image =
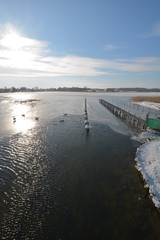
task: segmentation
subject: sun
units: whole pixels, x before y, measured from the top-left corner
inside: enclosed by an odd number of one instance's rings
[[[38,40],[33,38],[30,38],[26,36],[20,31],[12,26],[9,25],[5,30],[4,32],[0,33],[0,55],[1,61],[6,69],[10,69],[10,71],[8,71],[4,74],[11,76],[17,76],[19,77],[24,76],[26,77],[35,76],[37,72],[42,72],[42,67],[43,63],[42,58],[46,53],[46,43],[43,41]],[[0,73],[0,75],[2,74],[4,73]],[[47,65],[46,63],[45,66]]]
[[[2,46],[11,50],[15,50],[22,49],[26,44],[26,38],[25,38],[21,36],[20,35],[20,34],[15,31],[11,31],[5,35],[1,41],[1,44]]]
[[[9,61],[11,67],[23,68],[25,69],[29,67],[32,67],[33,63],[34,55],[33,48],[34,50],[33,41],[33,40],[22,36],[15,30],[11,30],[7,32],[0,41],[0,45],[2,46]]]

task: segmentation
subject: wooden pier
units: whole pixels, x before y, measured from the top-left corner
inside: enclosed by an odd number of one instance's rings
[[[87,101],[85,97],[85,121],[84,119],[85,127],[85,128],[88,132],[91,127],[89,123],[88,117],[87,106]]]
[[[146,130],[147,123],[148,119],[148,116],[146,116],[146,120],[140,118],[134,115],[129,112],[125,111],[125,110],[118,107],[102,99],[99,99],[99,102],[105,107],[109,110],[116,116],[127,122],[127,123],[132,125],[132,126],[141,130]]]

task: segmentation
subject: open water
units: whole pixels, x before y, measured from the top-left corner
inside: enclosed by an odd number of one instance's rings
[[[143,240],[160,239],[160,215],[149,198],[147,190],[143,186],[143,182],[135,167],[134,157],[139,143],[132,139],[138,134],[130,129],[120,120],[115,117],[98,103],[99,98],[106,98],[97,94],[46,93],[18,94],[0,94],[0,101],[0,195],[0,239],[17,240],[21,239],[30,240],[51,239],[55,240],[70,239],[104,240],[121,239],[126,240],[139,239]],[[88,115],[92,127],[88,134],[84,128],[84,100],[87,96]]]

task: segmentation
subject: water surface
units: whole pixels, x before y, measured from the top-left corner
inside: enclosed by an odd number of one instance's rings
[[[61,94],[28,94],[11,96],[0,102],[2,117],[1,121],[6,127],[2,131],[0,142],[0,211],[1,239],[132,239],[160,239],[160,216],[149,198],[140,176],[135,167],[134,161],[136,149],[140,144],[130,139],[135,133],[98,103],[99,96],[87,95],[89,119],[92,127],[88,135],[84,128],[84,101],[85,95]],[[13,124],[12,111],[17,111],[17,122]],[[35,99],[40,101],[20,102],[20,99]],[[32,120],[33,126],[27,125],[27,120]],[[22,121],[21,130],[17,125]],[[34,120],[36,116],[40,117],[38,121]],[[3,123],[2,119],[8,121]]]

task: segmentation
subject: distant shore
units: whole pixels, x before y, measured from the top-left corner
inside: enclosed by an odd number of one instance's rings
[[[117,93],[122,92],[120,93],[127,92],[138,92],[142,93],[143,92],[149,93],[151,92],[155,92],[159,93],[160,91],[160,89],[158,88],[89,88],[85,86],[86,87],[62,87],[54,88],[52,87],[48,88],[44,88],[34,87],[32,88],[24,87],[25,86],[17,88],[15,87],[8,87],[0,88],[0,93],[4,93],[21,92],[80,92],[105,93]]]

